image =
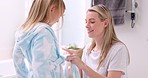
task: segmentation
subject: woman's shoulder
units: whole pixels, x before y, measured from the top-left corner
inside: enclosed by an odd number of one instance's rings
[[[114,54],[112,55],[121,54],[128,54],[128,49],[126,45],[122,42],[116,42],[118,43],[114,43],[111,48],[110,51],[109,51],[111,55]]]
[[[111,48],[112,50],[112,48],[115,49],[127,48],[125,44],[122,42],[117,42],[113,44]]]

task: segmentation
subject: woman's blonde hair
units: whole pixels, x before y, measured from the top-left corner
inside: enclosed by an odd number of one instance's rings
[[[25,22],[22,26],[21,29],[22,27],[23,32],[27,32],[28,31],[34,27],[34,23],[35,24],[38,22],[43,22],[48,23],[52,21],[52,19],[50,19],[52,15],[50,15],[52,14],[48,12],[50,12],[49,9],[52,5],[55,5],[58,10],[59,14],[62,14],[65,9],[65,5],[63,1],[64,0],[34,0],[30,9],[29,14],[26,21]],[[63,18],[62,16],[62,20],[63,22]]]
[[[114,24],[113,23],[111,14],[109,10],[104,5],[100,4],[98,5],[96,5],[92,7],[89,9],[88,8],[88,12],[94,12],[98,13],[98,16],[101,21],[103,21],[107,19],[108,21],[108,26],[106,26],[103,38],[104,40],[102,44],[101,51],[101,55],[99,59],[99,64],[98,69],[101,65],[102,67],[103,62],[104,62],[107,55],[112,45],[117,42],[121,42],[117,37],[115,33],[114,27],[113,26]],[[96,45],[97,44],[93,41],[95,40],[93,40],[91,45],[89,49],[88,50],[88,54],[90,54],[90,53]]]

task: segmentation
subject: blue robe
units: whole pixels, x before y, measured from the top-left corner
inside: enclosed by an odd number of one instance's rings
[[[19,29],[16,33],[15,38],[15,43],[13,51],[13,58],[14,64],[16,71],[17,78],[63,78],[63,72],[62,65],[60,65],[64,62],[64,58],[60,55],[56,38],[54,33],[50,26],[47,24],[39,22],[39,23],[36,24],[33,29],[26,33],[22,33]],[[26,64],[25,59],[26,59],[29,65],[27,67]]]

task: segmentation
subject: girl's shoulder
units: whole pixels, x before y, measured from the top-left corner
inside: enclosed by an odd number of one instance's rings
[[[52,30],[48,24],[40,22],[39,22],[37,23],[36,23],[34,27],[30,32],[32,32],[37,33],[47,29],[50,30]]]

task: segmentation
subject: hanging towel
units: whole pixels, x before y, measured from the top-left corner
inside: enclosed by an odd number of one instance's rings
[[[93,0],[95,1],[92,0],[92,5],[96,5],[101,4],[105,5],[108,9],[109,7],[109,9],[111,12],[114,22],[115,25],[124,24],[124,21],[125,17],[124,19],[125,13],[125,5],[126,1],[125,3],[126,0]]]

